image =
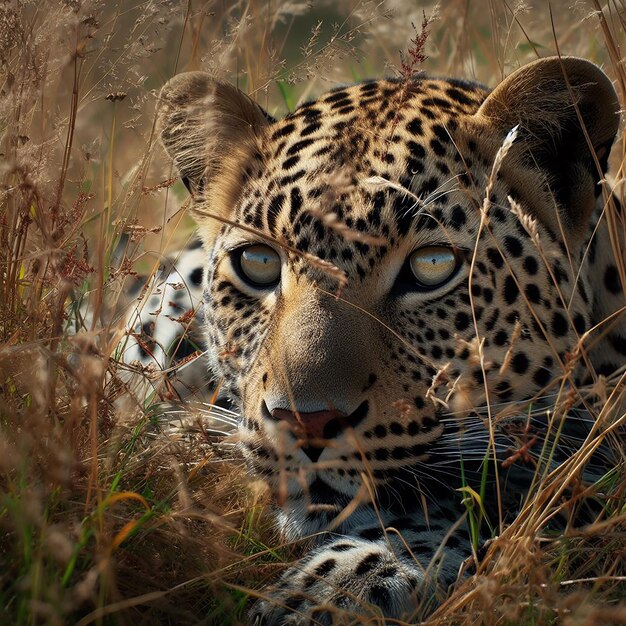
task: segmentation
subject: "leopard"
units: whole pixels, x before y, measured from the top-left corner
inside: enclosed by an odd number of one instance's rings
[[[248,617],[253,624],[332,624],[339,614],[410,620],[442,599],[473,556],[463,489],[482,479],[484,504],[498,500],[500,515],[514,515],[530,485],[533,469],[510,461],[511,434],[495,426],[565,390],[579,402],[579,386],[618,377],[617,395],[624,399],[623,378],[626,350],[625,215],[607,176],[611,147],[619,130],[620,104],[611,80],[597,65],[580,57],[545,57],[517,68],[492,89],[471,80],[420,73],[338,86],[277,119],[237,87],[198,70],[175,75],[161,90],[156,114],[160,140],[188,191],[202,246],[187,273],[196,272],[198,332],[206,349],[205,376],[214,375],[239,415],[237,443],[250,475],[265,482],[273,496],[276,527],[286,541],[303,542],[304,552],[279,578],[256,593]],[[553,462],[569,458],[581,439],[562,430]],[[539,416],[532,425],[550,437],[549,427]],[[591,428],[586,417],[571,418],[575,427]],[[614,402],[615,419],[623,419],[623,403]]]

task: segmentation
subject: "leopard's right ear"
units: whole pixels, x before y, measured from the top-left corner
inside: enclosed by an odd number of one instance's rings
[[[246,165],[254,153],[261,129],[273,120],[248,96],[232,85],[215,80],[209,74],[202,72],[189,72],[176,75],[165,84],[160,92],[157,126],[163,144],[194,199],[208,203],[210,210],[221,214],[233,206]]]

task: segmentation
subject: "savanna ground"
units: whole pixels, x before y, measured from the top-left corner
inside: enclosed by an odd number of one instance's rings
[[[626,3],[621,0],[536,2],[534,7],[516,0],[447,0],[436,10],[432,3],[409,0],[365,1],[321,1],[9,0],[0,3],[0,536],[0,624],[235,624],[244,622],[247,601],[298,554],[298,546],[282,545],[273,532],[263,484],[247,482],[244,470],[228,446],[214,447],[209,431],[183,434],[159,427],[158,403],[173,396],[166,384],[144,399],[120,382],[123,366],[114,360],[121,333],[120,316],[113,313],[133,272],[155,273],[163,254],[185,244],[194,228],[185,206],[186,193],[154,138],[154,113],[159,87],[175,73],[199,68],[236,83],[274,115],[284,114],[300,101],[342,83],[399,72],[408,61],[434,73],[470,77],[491,85],[527,61],[557,53],[584,56],[603,66],[625,102]],[[477,575],[463,582],[429,620],[429,624],[626,624],[626,483],[622,464],[594,487],[606,496],[599,520],[562,538],[535,540],[545,505],[571,477],[562,472],[541,483],[517,521],[489,547]],[[624,177],[624,141],[621,135],[613,152],[611,173],[617,183]],[[430,16],[424,62],[408,54],[425,23]],[[581,462],[601,436],[584,443]]]

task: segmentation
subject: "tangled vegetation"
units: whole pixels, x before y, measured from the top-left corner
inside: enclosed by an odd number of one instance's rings
[[[586,57],[603,67],[614,82],[622,103],[626,102],[626,4],[621,0],[558,0],[532,8],[518,0],[451,0],[436,8],[431,1],[379,0],[275,0],[185,0],[10,0],[0,3],[0,432],[0,624],[244,624],[248,603],[302,548],[283,544],[273,530],[264,483],[250,482],[231,444],[193,419],[194,428],[174,428],[163,416],[163,401],[176,402],[176,394],[156,372],[146,372],[156,391],[133,385],[128,366],[117,359],[128,287],[138,273],[154,275],[164,254],[185,245],[194,229],[182,183],[176,179],[153,131],[158,90],[175,73],[199,68],[236,83],[272,113],[281,115],[312,95],[335,85],[385,74],[407,76],[417,70],[474,78],[492,86],[517,67],[536,58],[559,53]],[[626,624],[626,483],[623,460],[594,487],[604,503],[594,522],[563,536],[538,538],[546,509],[571,480],[571,464],[543,479],[516,520],[488,545],[476,573],[462,581],[425,624]],[[623,374],[597,388],[598,404],[588,409],[599,421],[624,387]],[[623,195],[625,142],[622,133],[611,156],[611,186]],[[585,441],[575,458],[583,462],[608,433],[601,430]],[[626,268],[621,258],[620,277],[626,285]],[[613,422],[623,428],[626,415]],[[611,228],[626,228],[616,219]]]

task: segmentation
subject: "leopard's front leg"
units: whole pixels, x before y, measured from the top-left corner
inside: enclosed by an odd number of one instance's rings
[[[360,527],[348,536],[337,537],[318,547],[285,572],[276,585],[264,591],[251,610],[250,623],[266,626],[343,623],[342,614],[349,622],[356,615],[395,618],[406,617],[416,611],[419,603],[433,601],[438,584],[445,588],[454,579],[464,555],[449,546],[438,550],[444,536],[443,529],[402,530],[402,536],[391,522],[385,532],[378,526]],[[435,554],[441,557],[437,562],[432,561]]]

